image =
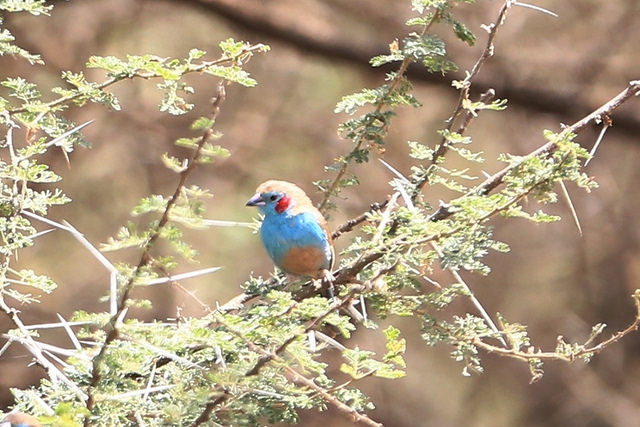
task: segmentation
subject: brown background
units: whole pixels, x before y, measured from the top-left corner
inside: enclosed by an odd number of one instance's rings
[[[216,56],[218,41],[227,37],[271,44],[272,52],[255,58],[248,67],[260,86],[249,90],[232,86],[218,123],[231,158],[197,170],[191,182],[210,189],[215,196],[207,202],[208,218],[248,221],[257,213],[243,206],[258,183],[271,177],[296,181],[317,200],[311,181],[324,178],[323,166],[349,150],[349,144],[338,137],[336,127],[345,117],[331,113],[340,96],[382,83],[383,72],[368,68],[367,58],[388,51],[387,44],[409,31],[402,23],[410,16],[408,1],[294,0],[274,2],[193,0],[171,1],[88,0],[56,3],[52,17],[6,16],[6,25],[24,47],[42,55],[48,65],[30,68],[14,58],[0,57],[2,76],[24,76],[47,88],[59,85],[60,70],[81,71],[90,55],[156,54],[165,57],[184,57],[190,48],[199,47]],[[591,195],[569,186],[585,235],[579,236],[563,201],[547,210],[563,216],[563,222],[539,226],[520,220],[495,220],[496,236],[512,245],[511,254],[492,254],[487,258],[494,271],[487,277],[464,275],[490,312],[502,312],[509,320],[528,324],[535,344],[551,350],[559,334],[572,341],[586,339],[592,324],[605,321],[613,332],[631,322],[635,311],[630,296],[640,279],[639,162],[640,103],[633,99],[613,116],[614,124],[587,170],[601,185]],[[558,12],[558,19],[519,6],[512,9],[496,41],[496,54],[479,76],[479,88],[495,87],[498,98],[510,98],[507,112],[483,114],[470,130],[476,149],[486,152],[483,169],[492,173],[503,166],[494,159],[499,152],[525,154],[543,143],[542,132],[577,120],[622,90],[630,79],[639,79],[639,1],[536,0],[536,4]],[[543,380],[530,386],[527,365],[485,354],[485,375],[463,378],[447,347],[429,348],[420,340],[419,325],[411,319],[394,320],[408,340],[408,376],[396,381],[368,379],[362,385],[379,408],[371,416],[389,426],[633,426],[640,420],[640,339],[634,334],[596,357],[590,365],[549,363]],[[117,113],[95,105],[67,113],[76,122],[96,120],[84,133],[95,147],[73,152],[69,169],[61,153],[51,152],[45,158],[64,179],[60,184],[74,203],[51,210],[52,219],[69,221],[96,244],[115,234],[138,199],[151,193],[171,194],[177,178],[160,165],[161,153],[186,154],[172,145],[176,137],[189,136],[188,124],[205,111],[216,82],[194,75],[196,112],[178,118],[157,112],[160,97],[152,82],[131,81],[113,87],[125,110]],[[56,230],[20,255],[20,264],[52,277],[61,287],[38,305],[24,308],[23,317],[27,323],[56,321],[55,312],[67,317],[77,309],[104,310],[106,305],[97,301],[108,292],[108,274],[71,236]],[[250,271],[266,276],[272,269],[256,235],[241,227],[186,232],[201,252],[201,265],[185,266],[183,270],[222,265],[225,269],[208,277],[182,283],[211,305],[234,296]],[[435,132],[451,112],[457,94],[448,84],[453,77],[430,76],[418,67],[410,72],[424,109],[402,109],[393,122],[384,159],[408,174],[406,140],[416,140],[432,145],[438,140]],[[375,158],[361,175],[362,187],[347,191],[329,222],[335,227],[389,193],[389,173]],[[479,25],[493,21],[502,2],[480,1],[477,6],[462,5],[459,14],[480,39],[472,49],[453,39],[444,25],[435,28],[447,38],[449,53],[462,70],[470,68],[481,51],[486,35]],[[31,357],[15,344],[0,360],[0,407],[11,404],[7,388],[33,385],[41,371],[25,367]],[[139,313],[144,318],[175,316],[177,306],[186,314],[202,314],[182,293],[160,286],[135,293],[154,301],[154,312]],[[303,414],[303,425],[351,425],[332,411]],[[382,349],[380,333],[361,331],[354,338],[362,348]],[[426,190],[430,201],[451,198],[448,192],[435,188]],[[590,149],[598,129],[583,131],[579,140]],[[106,254],[113,261],[134,259],[134,252]],[[63,335],[48,333],[42,339],[69,346]],[[86,75],[100,81],[102,74],[89,70]],[[5,318],[0,318],[0,330],[10,327]]]

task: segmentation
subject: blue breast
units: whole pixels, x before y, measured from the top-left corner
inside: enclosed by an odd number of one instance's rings
[[[318,223],[313,214],[304,212],[296,215],[291,215],[286,212],[282,214],[267,214],[261,226],[261,238],[266,249],[270,256],[279,267],[287,252],[293,247],[316,247],[321,249],[326,257],[326,265],[322,268],[330,268],[332,254],[327,235],[323,229]]]

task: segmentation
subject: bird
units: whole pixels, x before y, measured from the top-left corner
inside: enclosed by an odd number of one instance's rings
[[[293,183],[277,180],[268,180],[258,186],[254,195],[246,202],[246,206],[258,207],[264,217],[260,230],[261,240],[268,254],[278,268],[286,273],[298,276],[303,276],[330,281],[332,277],[330,272],[335,261],[335,252],[331,235],[328,229],[327,222],[321,213],[312,203],[310,199],[302,189]]]
[[[14,409],[5,416],[0,423],[0,427],[41,427],[41,425],[35,417],[26,414],[18,411]]]

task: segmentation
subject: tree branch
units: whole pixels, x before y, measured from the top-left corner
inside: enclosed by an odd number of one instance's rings
[[[564,128],[563,133],[578,133],[584,129],[589,123],[599,121],[604,117],[609,115],[618,108],[634,96],[640,94],[640,80],[629,81],[628,86],[616,96],[588,115],[571,125]],[[468,194],[487,194],[500,185],[506,175],[519,165],[512,165],[505,168],[489,177],[482,183],[471,190]],[[532,157],[552,154],[557,145],[551,141],[533,151],[523,158],[523,162]],[[429,217],[433,221],[438,221],[449,217],[452,213],[449,209],[449,205],[443,204]]]
[[[324,319],[331,314],[350,304],[352,298],[357,294],[353,289],[349,294],[344,297],[341,301],[337,301],[329,306],[328,310],[309,321],[303,329],[293,334],[279,345],[275,350],[264,349],[247,338],[238,330],[226,322],[219,312],[214,313],[217,322],[239,338],[254,352],[261,355],[252,368],[245,372],[244,377],[257,375],[270,361],[278,361],[283,365],[283,369],[293,377],[296,382],[301,383],[311,388],[341,412],[349,415],[356,421],[367,425],[379,427],[383,425],[373,421],[369,417],[354,410],[334,397],[328,392],[289,366],[282,360],[281,355],[294,340],[312,330]],[[191,425],[191,427],[196,427],[208,421],[215,407],[225,402],[233,396],[223,391],[222,395],[207,403],[203,411]],[[285,316],[298,306],[296,302],[287,308],[280,316]]]
[[[574,362],[578,358],[598,353],[610,345],[619,341],[627,335],[638,330],[640,326],[640,292],[637,290],[633,297],[636,307],[636,316],[633,322],[629,326],[622,330],[617,332],[607,339],[592,347],[588,347],[590,340],[583,344],[579,350],[565,354],[557,351],[551,352],[535,351],[521,351],[514,348],[508,348],[497,347],[484,342],[480,337],[475,337],[472,343],[490,353],[494,353],[499,355],[527,361],[533,359],[561,360],[570,363]],[[528,347],[532,350],[534,347]]]
[[[202,135],[192,156],[187,166],[180,174],[180,179],[172,196],[167,203],[166,207],[158,223],[144,246],[138,263],[126,284],[122,287],[117,306],[117,311],[105,326],[107,333],[105,340],[98,353],[94,358],[92,364],[91,379],[88,389],[88,397],[86,401],[86,407],[89,413],[85,418],[84,425],[88,427],[92,424],[91,414],[96,402],[94,391],[101,378],[101,366],[106,354],[107,349],[112,342],[117,339],[119,334],[118,323],[126,310],[130,292],[133,288],[135,281],[143,268],[150,264],[152,260],[150,253],[152,247],[160,236],[162,230],[168,222],[171,209],[176,203],[185,185],[187,179],[194,169],[200,157],[204,145],[214,134],[213,128],[209,127]],[[220,105],[226,99],[225,79],[218,83],[216,96],[212,101],[211,112],[209,117],[214,123],[220,111]]]

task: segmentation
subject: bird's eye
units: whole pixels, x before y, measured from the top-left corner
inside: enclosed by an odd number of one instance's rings
[[[271,195],[270,198],[271,201],[276,201],[278,197],[277,195]]]

